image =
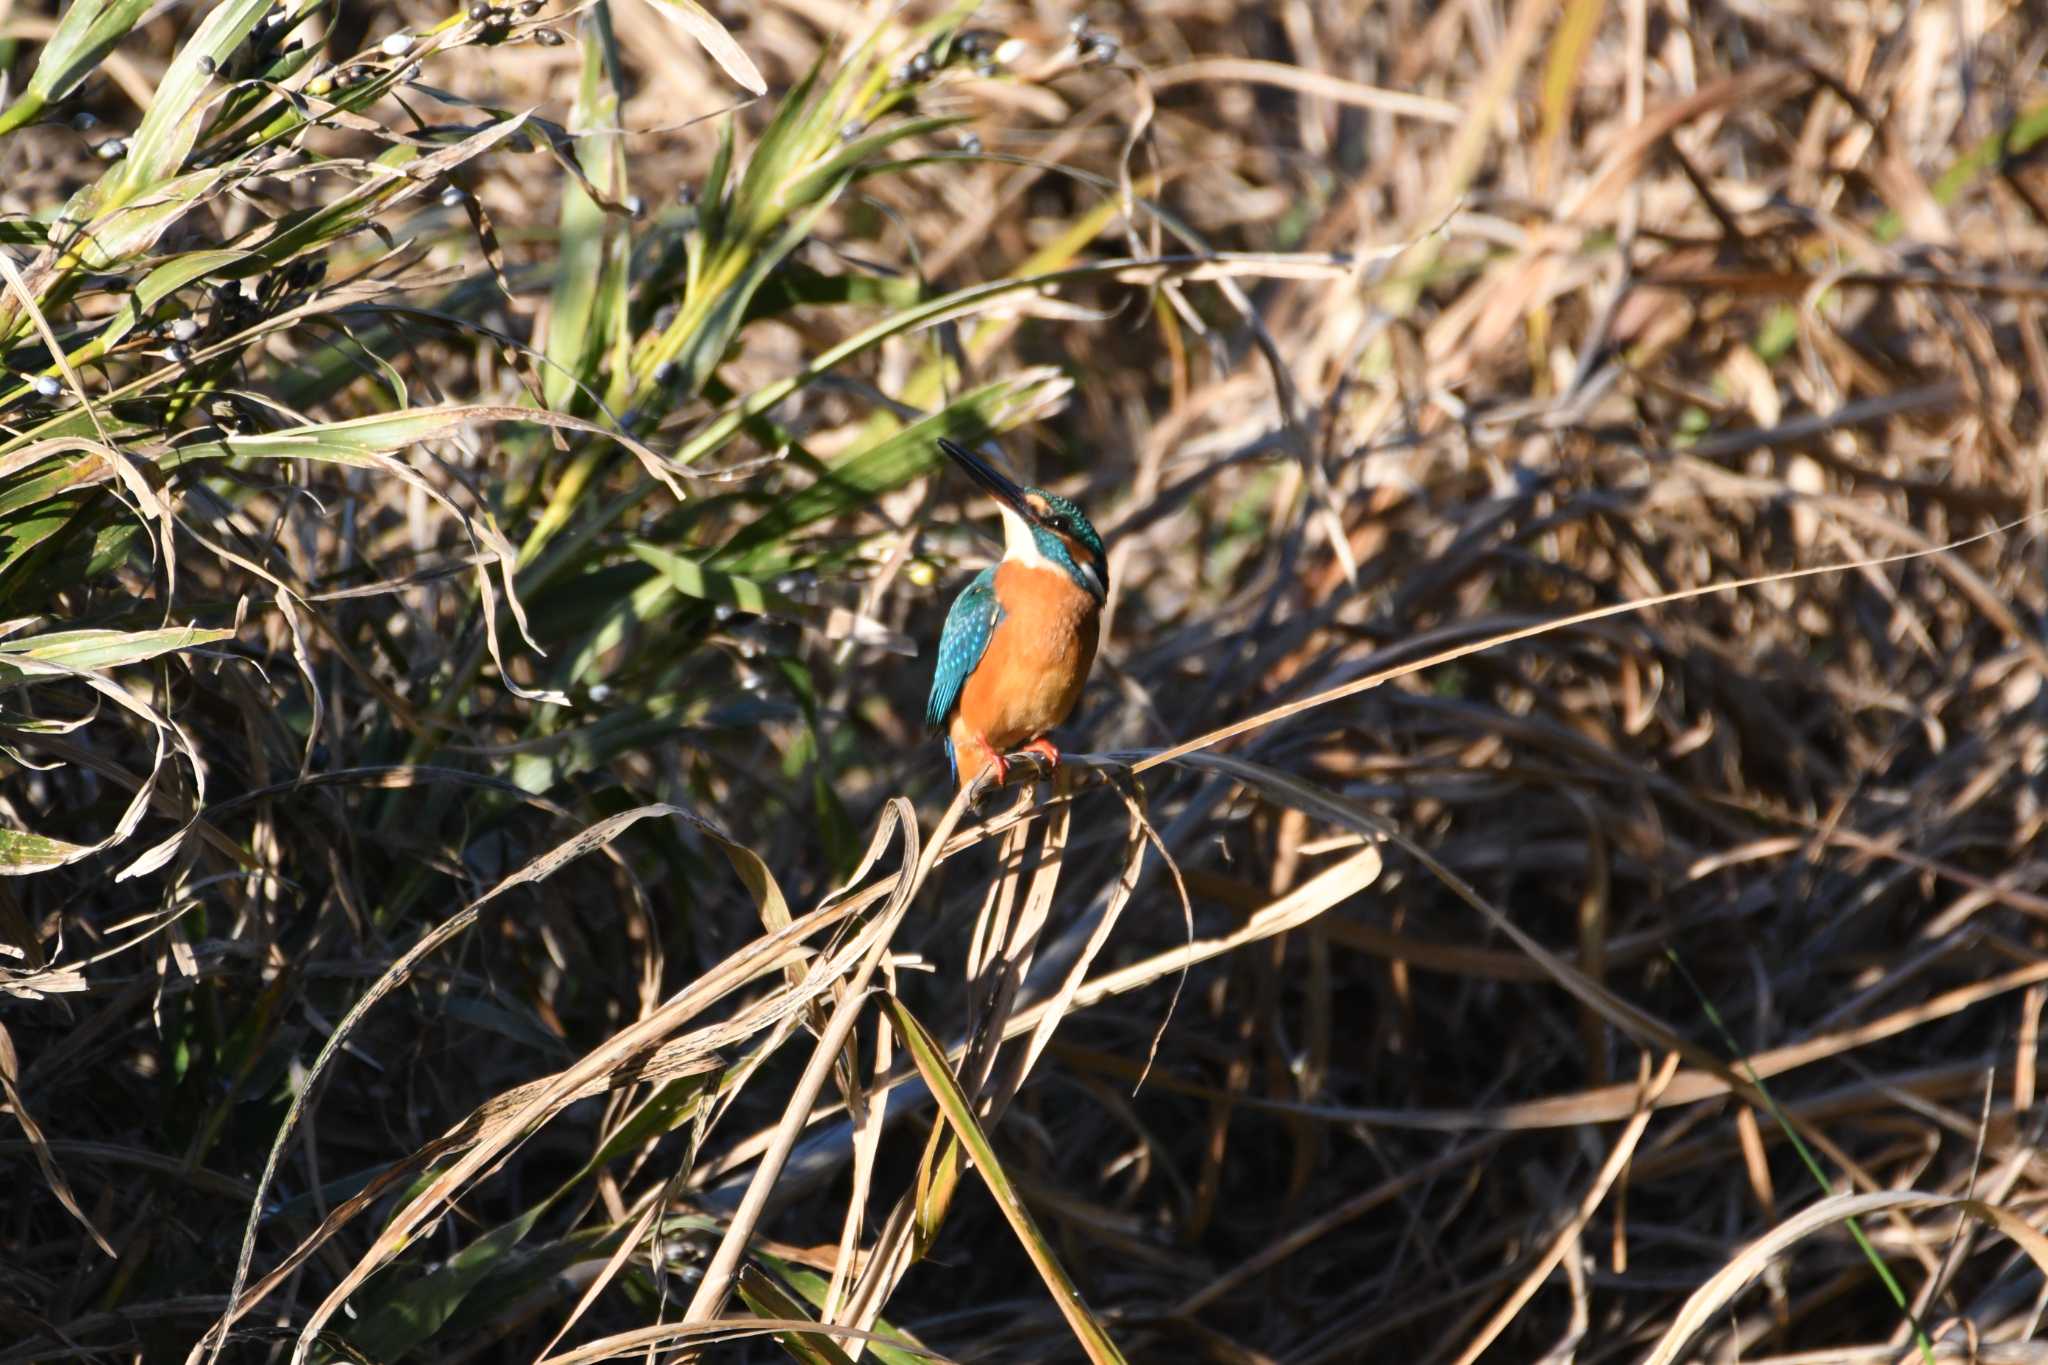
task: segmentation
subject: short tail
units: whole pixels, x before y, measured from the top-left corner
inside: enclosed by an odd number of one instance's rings
[[[952,737],[948,736],[944,741],[951,774],[957,788],[970,791],[992,764],[986,758],[977,766],[970,768],[962,764],[959,750]],[[968,752],[973,755],[977,750],[970,745]]]

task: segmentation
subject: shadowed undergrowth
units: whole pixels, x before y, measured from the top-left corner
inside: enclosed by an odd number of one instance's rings
[[[232,0],[195,10],[93,0],[4,22],[0,206],[0,975],[0,1361],[630,1359],[2036,1361],[2048,1252],[2039,1224],[2044,789],[2042,185],[2022,16],[1958,6],[1148,4],[1073,16],[1025,7],[631,3],[461,8]],[[1058,775],[1029,770],[970,810],[917,725],[945,603],[992,551],[985,505],[942,472],[937,437],[989,448],[1086,507],[1112,547],[1105,646]]]

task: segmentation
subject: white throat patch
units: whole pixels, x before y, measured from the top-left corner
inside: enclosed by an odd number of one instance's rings
[[[1005,531],[1005,558],[1032,567],[1058,570],[1059,566],[1045,556],[1038,546],[1032,522],[1005,504],[1000,509]]]
[[[1039,545],[1033,524],[1023,516],[1004,505],[1000,509],[1005,528],[1005,559],[1024,566],[1051,571],[1073,581],[1067,567],[1047,557]],[[1069,546],[1069,555],[1086,591],[1100,601],[1106,596],[1102,580],[1090,556],[1075,552]]]

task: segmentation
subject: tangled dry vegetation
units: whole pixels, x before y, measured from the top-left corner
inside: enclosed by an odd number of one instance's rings
[[[893,8],[844,0],[484,5],[74,2],[6,18],[0,416],[0,855],[0,1361],[706,1359],[1385,1361],[2032,1361],[2047,1290],[2037,1057],[2044,1002],[2044,335],[2041,38],[2013,4],[1601,0]],[[991,548],[986,507],[938,468],[937,435],[986,443],[1089,508],[1113,545],[1109,640],[1059,775],[961,809],[916,721],[944,603]]]

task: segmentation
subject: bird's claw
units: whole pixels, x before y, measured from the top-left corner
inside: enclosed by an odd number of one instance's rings
[[[1006,756],[991,749],[989,762],[970,790],[970,805],[977,807],[993,792],[1010,785],[1012,767],[1021,761],[1032,770],[1031,778],[1035,781],[1050,775],[1059,766],[1061,759],[1058,749],[1048,740],[1041,738]]]
[[[1061,761],[1061,756],[1057,748],[1047,738],[1041,737],[1022,747],[1021,753],[1029,753],[1043,758],[1049,767],[1057,768]]]

